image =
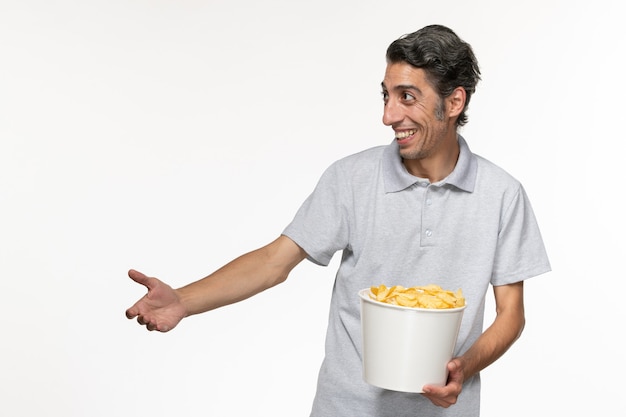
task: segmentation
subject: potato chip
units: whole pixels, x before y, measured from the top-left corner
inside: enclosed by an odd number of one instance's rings
[[[388,287],[382,284],[377,287],[373,285],[370,289],[371,293],[371,298],[377,301],[405,307],[410,307],[434,309],[444,309],[455,308],[465,306],[465,300],[461,288],[454,292],[442,289],[439,285],[433,284],[422,286],[417,286],[406,288],[399,285]]]

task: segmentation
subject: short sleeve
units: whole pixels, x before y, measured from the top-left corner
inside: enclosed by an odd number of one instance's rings
[[[347,214],[348,204],[346,200],[350,198],[351,194],[347,188],[345,177],[341,173],[341,169],[337,161],[324,172],[314,190],[300,207],[291,223],[284,229],[283,234],[291,239],[301,247],[308,255],[308,259],[317,264],[324,266],[328,265],[334,254],[338,251],[345,249],[348,244],[349,230],[349,218]]]
[[[494,286],[514,283],[550,271],[551,268],[539,228],[529,200],[523,187],[520,185],[517,192],[508,206],[504,211],[502,216],[491,282]]]

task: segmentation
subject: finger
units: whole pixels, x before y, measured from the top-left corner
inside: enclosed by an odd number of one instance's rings
[[[132,319],[136,317],[140,317],[141,311],[140,304],[144,297],[142,299],[137,302],[132,306],[126,310],[125,314],[128,319]]]
[[[130,308],[126,310],[125,314],[128,319],[132,319],[138,316],[138,312],[134,305],[133,307]]]
[[[460,364],[457,359],[453,359],[447,364],[447,368],[449,372],[448,384],[455,383],[462,385],[464,377],[462,368]]]
[[[145,286],[149,290],[152,288],[153,284],[153,278],[151,278],[140,272],[133,269],[132,269],[128,271],[128,276],[134,281],[140,284]]]

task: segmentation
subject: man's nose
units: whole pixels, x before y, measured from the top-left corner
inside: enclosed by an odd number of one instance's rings
[[[388,100],[384,107],[383,118],[383,125],[389,126],[399,122],[404,118],[404,113],[401,105],[393,100]]]

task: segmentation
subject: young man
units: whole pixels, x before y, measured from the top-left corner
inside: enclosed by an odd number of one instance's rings
[[[245,299],[284,281],[295,266],[304,259],[326,266],[337,251],[343,252],[331,299],[325,358],[320,373],[311,417],[479,416],[480,397],[480,371],[500,357],[519,337],[524,326],[523,280],[551,270],[533,211],[521,184],[497,166],[472,153],[456,129],[467,122],[466,109],[481,75],[472,48],[447,27],[432,25],[394,41],[387,50],[387,67],[382,85],[384,104],[383,123],[393,129],[396,137],[390,144],[372,148],[333,163],[323,174],[317,186],[280,236],[268,245],[240,257],[205,278],[177,290],[131,269],[129,277],[148,288],[148,293],[125,313],[150,330],[169,331],[184,318]],[[467,301],[454,359],[448,363],[449,379],[445,387],[425,386],[423,395],[379,389],[362,381],[361,343],[358,290],[379,284],[411,286],[436,283],[446,289],[462,288]],[[497,314],[493,323],[483,332],[485,296],[490,285],[493,289]]]

